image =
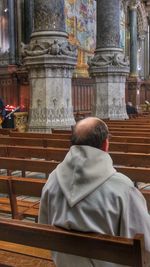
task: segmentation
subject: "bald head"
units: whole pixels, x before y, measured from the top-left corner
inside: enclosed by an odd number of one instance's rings
[[[74,126],[72,137],[72,145],[86,145],[98,148],[101,148],[104,141],[105,140],[107,139],[108,135],[108,128],[107,126],[103,121],[98,118],[94,117],[88,117],[88,118],[81,120]]]

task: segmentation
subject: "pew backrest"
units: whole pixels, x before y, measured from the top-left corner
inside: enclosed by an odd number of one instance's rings
[[[22,176],[26,176],[25,175],[27,171],[38,173],[37,174],[37,178],[39,176],[38,174],[40,173],[44,173],[47,178],[48,176],[48,174],[52,172],[56,167],[58,164],[58,162],[54,161],[39,160],[35,160],[27,159],[16,158],[0,157],[0,165],[1,169],[6,169],[7,171],[7,175],[11,175],[11,171],[20,171],[22,172]]]
[[[118,135],[110,135],[111,140],[110,138],[110,140],[113,142],[119,142],[134,143],[143,143],[150,144],[150,139],[149,137],[145,137],[139,136],[137,138],[136,133],[134,136],[122,135],[116,134]]]
[[[144,267],[144,254],[145,250],[144,243],[144,235],[138,234],[133,238],[125,238],[99,234],[82,233],[62,230],[53,226],[42,225],[29,222],[25,222],[14,220],[0,219],[0,240],[35,247],[52,250],[65,253],[70,254],[111,262],[134,267]]]
[[[6,146],[8,147],[2,147],[1,151],[0,152],[0,157],[2,153],[2,157],[3,156],[10,158],[10,165],[11,163],[11,156],[15,161],[15,158],[29,158],[44,159],[50,161],[54,160],[59,162],[63,160],[65,157],[68,151],[68,149],[58,148],[51,148],[31,147],[21,147],[15,146],[17,147]],[[127,152],[115,151],[110,151],[109,153],[115,165],[142,167],[150,167],[150,154],[142,153]],[[27,169],[27,164],[24,160],[24,163],[26,167]],[[6,165],[5,164],[0,162],[4,166]],[[19,166],[22,168],[23,164]],[[33,162],[34,165],[31,167],[35,166],[35,163]],[[29,167],[32,165],[30,164],[28,166]],[[1,166],[2,169],[2,165]]]
[[[71,136],[71,135],[70,131],[69,133],[38,133],[26,132],[20,133],[22,132],[10,132],[10,136],[13,137],[28,138],[35,138],[50,139],[62,139],[66,140],[64,139],[70,140]]]
[[[41,196],[42,189],[45,184],[46,180],[46,179],[20,177],[6,176],[0,176],[0,193],[3,194],[7,194],[9,197],[10,204],[5,198],[1,197],[0,200],[0,210],[1,212],[10,213],[12,214],[12,218],[22,219],[27,216],[34,217],[37,221],[38,215],[39,201]],[[29,201],[27,200],[31,197],[38,198],[39,200],[35,201]],[[23,195],[23,199],[18,201],[16,197]]]
[[[149,131],[147,132],[143,130],[144,131],[138,131],[140,130],[136,131],[128,131],[126,128],[126,131],[121,131],[123,130],[119,131],[116,131],[115,129],[115,131],[110,129],[110,133],[114,136],[127,136],[142,137],[150,137],[150,133]]]
[[[35,138],[21,138],[17,137],[3,136],[1,137],[0,135],[0,145],[6,145],[23,146],[34,146],[49,147],[66,148],[70,147],[71,143],[69,139],[67,140],[59,139],[55,139]]]
[[[114,165],[119,166],[126,166],[143,167],[150,167],[150,154],[142,153],[137,153],[127,152],[129,153],[124,152],[110,151],[109,153],[113,161]]]
[[[110,140],[109,145],[109,150],[112,151],[128,152],[139,153],[150,153],[150,144],[138,143],[134,143],[118,142],[114,142]]]
[[[16,146],[11,146],[5,145],[7,146],[0,146],[0,157],[25,158],[37,158],[49,160],[62,161],[69,149],[62,148],[58,148],[48,147],[46,148],[40,147]]]

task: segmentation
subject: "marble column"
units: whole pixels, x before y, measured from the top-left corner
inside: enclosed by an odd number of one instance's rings
[[[129,72],[129,61],[124,57],[123,51],[120,47],[120,0],[97,0],[97,42],[96,47],[95,54],[93,58],[89,63],[89,71],[91,76],[95,77],[96,87],[95,92],[96,96],[95,98],[96,100],[95,105],[93,108],[93,115],[105,119],[124,119],[128,118],[126,111],[125,100],[125,86],[126,78]]]
[[[30,85],[31,89],[29,120],[29,131],[38,131],[49,132],[52,127],[70,128],[75,122],[73,114],[71,91],[71,81],[73,70],[74,70],[77,58],[77,49],[68,42],[68,35],[65,30],[64,5],[64,0],[34,0],[34,28],[29,45],[25,45],[22,50],[24,59],[24,65],[28,68],[29,72]]]
[[[150,15],[149,13],[148,20],[148,60],[149,58],[148,63],[148,73],[150,78]]]
[[[129,7],[129,18],[130,30],[130,73],[128,81],[128,101],[132,102],[135,107],[136,105],[137,109],[138,109],[140,102],[140,85],[141,81],[138,75],[137,62],[138,47],[137,36],[137,9],[139,2],[138,0],[131,0]]]
[[[25,26],[24,33],[24,40],[25,44],[29,43],[32,31],[33,23],[32,16],[33,18],[33,0],[25,0],[24,3],[24,28]]]
[[[134,77],[137,76],[138,76],[137,69],[137,46],[138,48],[137,39],[137,6],[135,4],[131,4],[130,7],[129,18],[130,16],[130,76]]]
[[[139,68],[138,73],[139,71],[140,78],[144,80],[145,76],[145,58],[146,60],[145,53],[145,36],[140,36],[139,39]]]
[[[8,7],[9,17],[8,15],[9,21],[8,25],[9,31],[9,45],[10,43],[9,52],[9,58],[10,56],[9,63],[11,64],[15,64],[15,53],[16,49],[15,40],[15,19],[14,15],[15,11],[14,0],[10,0],[12,1],[8,1]]]

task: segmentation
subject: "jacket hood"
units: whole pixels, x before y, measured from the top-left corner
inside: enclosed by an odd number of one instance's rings
[[[76,204],[83,199],[98,187],[106,181],[109,177],[113,175],[116,171],[113,167],[112,160],[108,153],[103,151],[99,149],[88,146],[72,146],[66,156],[62,163],[59,164],[56,169],[56,173],[59,184],[68,202],[69,206],[73,207]]]

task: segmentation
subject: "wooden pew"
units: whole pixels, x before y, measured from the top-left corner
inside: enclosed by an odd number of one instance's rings
[[[144,267],[145,255],[144,236],[138,233],[134,238],[130,238],[116,237],[107,235],[86,233],[86,234],[80,232],[66,231],[56,227],[47,225],[36,224],[29,222],[25,222],[13,220],[0,219],[0,239],[7,242],[11,242],[28,246],[35,247],[52,250],[79,256],[91,258],[104,261],[111,262],[134,267]]]
[[[7,146],[0,146],[0,157],[20,158],[37,158],[49,160],[62,161],[66,155],[69,149],[70,148],[57,148],[49,147],[45,148],[41,147],[37,147],[19,146],[9,146],[5,145]]]
[[[118,142],[114,142],[110,140],[109,147],[109,151],[131,152],[136,153],[150,153],[150,144],[138,143],[134,143]]]
[[[0,163],[1,169],[14,170],[29,171],[33,171],[40,172],[40,167],[36,166],[41,164],[45,164],[45,159],[47,160],[50,162],[50,166],[56,166],[57,162],[61,162],[64,158],[67,153],[68,149],[64,149],[42,148],[37,148],[29,149],[22,147],[23,148],[16,147],[16,149],[12,150],[11,148],[6,150],[10,153],[7,157],[0,157]],[[150,154],[142,153],[134,153],[130,152],[126,153],[127,152],[110,151],[109,153],[113,161],[114,165],[119,166],[119,165],[124,166],[145,167],[150,167]],[[40,159],[44,159],[41,163],[40,162],[36,160],[31,160],[27,158],[30,158],[34,156]],[[28,159],[23,159],[18,157],[25,157]],[[41,173],[43,169],[42,165],[41,166]],[[55,161],[55,163],[53,162],[51,161]]]
[[[7,171],[7,175],[10,175],[11,171],[21,171],[23,176],[25,177],[27,171],[34,172],[38,173],[37,175],[39,176],[39,173],[43,173],[44,173],[47,178],[48,176],[48,174],[51,173],[58,164],[58,162],[54,161],[38,160],[24,159],[18,158],[0,157],[0,165],[1,169],[6,169]]]
[[[138,136],[138,138],[135,134],[135,136],[126,136],[120,135],[120,136],[118,135],[114,136],[116,135],[111,135],[110,140],[113,142],[119,142],[134,143],[143,143],[150,144],[150,138],[148,137],[142,137]]]
[[[71,132],[67,133],[44,133],[28,132],[10,132],[10,136],[13,137],[28,138],[35,138],[50,139],[60,139],[60,138],[64,140],[66,139],[69,140],[71,136]]]
[[[113,126],[109,127],[110,134],[112,131],[117,132],[136,132],[141,131],[139,132],[149,133],[150,131],[150,127],[146,128],[148,127],[143,128],[143,126],[138,127],[138,126],[133,128],[133,125],[132,127],[128,126],[124,127],[124,128],[119,126],[117,127],[111,127]]]
[[[59,162],[43,160],[34,160],[14,158],[0,157],[0,165],[2,169],[4,169],[13,171],[17,170],[24,171],[24,172],[29,171],[39,173],[44,173],[48,175],[50,173],[56,168],[59,163]],[[126,166],[122,164],[122,165],[117,164],[113,166],[119,171],[127,175],[134,181],[145,182],[143,183],[149,182],[150,172],[150,167],[144,167],[144,163],[142,167],[128,166],[131,164],[127,164]],[[38,178],[38,175],[35,174],[34,177]],[[117,158],[119,155],[118,153]],[[150,163],[146,164],[149,165]],[[8,176],[10,176],[9,173]],[[128,160],[128,155],[127,158]]]
[[[140,153],[136,153],[128,152],[130,153],[111,151],[109,153],[113,161],[114,165],[119,166],[119,165],[124,166],[144,167],[150,167],[150,154]]]
[[[31,138],[24,138],[10,137],[2,136],[4,137],[0,137],[0,145],[4,145],[23,146],[28,146],[48,147],[67,148],[68,148],[71,146],[71,142],[70,140],[54,139],[49,139]],[[132,143],[143,143],[150,144],[150,138],[148,137],[144,137],[126,136],[116,136],[110,135],[110,142]]]
[[[110,129],[110,134],[114,136],[117,136],[115,135],[120,136],[127,136],[142,137],[150,137],[150,132],[144,132],[146,131],[141,132],[143,131],[137,131],[139,130],[132,132],[131,130],[131,132],[127,130],[125,131],[114,131]]]
[[[42,156],[44,152],[44,154],[43,158],[47,158],[45,154],[46,154],[46,147],[43,148],[42,146],[29,146],[5,145],[0,145],[0,156],[3,157],[7,157],[5,156],[12,157],[23,157],[25,158],[29,156],[30,157],[38,158],[38,154],[40,154]],[[109,150],[112,151],[128,152],[141,153],[150,153],[150,144],[145,143],[134,143],[118,142],[114,142],[112,138],[109,143]],[[67,152],[71,144],[65,140],[61,140],[60,146],[58,148],[58,144],[56,140],[52,140],[52,143],[50,139],[52,146],[48,146],[47,149],[55,149],[56,151],[61,150],[63,151],[63,148]]]
[[[37,172],[37,179],[39,176],[39,172],[47,174],[46,175],[48,178],[48,174],[52,172],[59,162],[50,161],[42,160],[34,160],[14,158],[0,157],[0,164],[1,168],[9,170],[20,170],[24,173],[21,175],[25,174],[26,171]],[[141,155],[137,158],[137,162],[135,161],[134,165],[130,167],[130,163],[128,163],[129,159],[131,156],[131,154],[124,154],[127,155],[126,159],[127,163],[125,167],[125,164],[120,165],[118,164],[114,165],[115,168],[123,173],[127,175],[134,181],[138,182],[149,183],[149,179],[150,167],[145,168],[143,163],[143,167],[139,167],[138,165],[139,164]],[[121,158],[119,152],[117,156],[117,158],[118,156],[121,163],[121,160],[124,161],[124,156],[122,153],[122,160]],[[144,163],[146,162],[146,163],[148,167],[150,165],[150,161],[149,160],[147,164],[146,159],[146,157]],[[137,164],[138,167],[133,166]],[[7,175],[10,175],[9,171]],[[147,156],[149,155],[144,154]]]
[[[23,146],[31,146],[52,147],[56,147],[65,148],[70,147],[71,143],[69,139],[64,140],[62,139],[53,139],[31,138],[21,138],[17,137],[3,136],[4,137],[0,137],[0,145],[6,145]]]
[[[10,176],[0,176],[0,194],[6,194],[9,196],[7,197],[1,197],[0,200],[0,212],[4,213],[8,213],[12,214],[12,218],[22,219],[26,217],[31,217],[35,219],[37,222],[39,205],[39,200],[36,199],[35,201],[31,202],[31,200],[27,198],[30,197],[36,197],[40,198],[42,189],[46,181],[46,179],[35,178],[18,177]],[[149,173],[150,169],[143,168],[125,167],[117,167],[116,169],[130,177],[134,182],[140,182],[138,181],[147,182],[150,180],[149,177]],[[143,189],[142,192],[147,201],[148,208],[150,209],[150,192],[146,190]],[[25,196],[21,199],[17,200],[17,197],[21,195]]]
[[[9,196],[7,197],[0,197],[0,212],[10,214],[12,215],[12,218],[19,219],[23,219],[26,217],[31,217],[35,219],[36,222],[38,218],[39,202],[39,200],[41,196],[41,192],[44,185],[46,181],[46,179],[18,177],[8,176],[0,176],[0,193],[2,194],[6,194]],[[36,199],[31,201],[28,197],[36,197]],[[18,196],[22,196],[22,199],[17,199]]]
[[[70,130],[68,129],[58,129],[52,128],[51,131],[53,135],[53,133],[62,134],[71,134],[72,133],[72,129],[73,127],[72,125]]]
[[[8,128],[0,128],[0,135],[9,135],[11,130]]]
[[[110,122],[110,124],[113,123],[121,123],[119,122],[124,123],[128,123],[126,124],[131,123],[132,124],[133,123],[138,124],[136,123],[141,123],[139,124],[144,123],[149,123],[150,121],[150,116],[146,117],[139,117],[135,119],[129,119],[125,120],[127,119],[123,120],[112,120],[104,119],[105,122],[109,124]]]

